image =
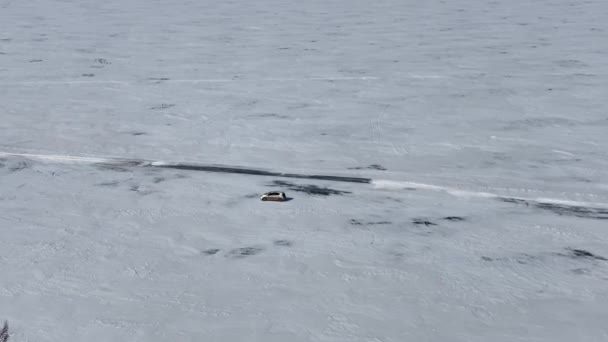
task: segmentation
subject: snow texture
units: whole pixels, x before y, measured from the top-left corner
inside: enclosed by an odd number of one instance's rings
[[[399,342],[406,341],[507,342],[520,341],[608,341],[608,63],[608,1],[522,0],[233,1],[144,0],[0,0],[0,320],[10,322],[10,341],[250,341]],[[283,203],[259,202],[259,194],[270,190],[286,191],[291,200]]]

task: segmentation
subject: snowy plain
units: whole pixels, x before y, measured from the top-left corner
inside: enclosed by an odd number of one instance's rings
[[[12,341],[509,341],[608,341],[608,2],[601,0],[318,1],[0,0],[0,320],[9,320]],[[261,203],[258,194],[274,189],[286,191],[292,199],[284,203]],[[361,178],[360,182],[319,179],[307,175]],[[229,173],[206,171],[223,166],[233,167]]]

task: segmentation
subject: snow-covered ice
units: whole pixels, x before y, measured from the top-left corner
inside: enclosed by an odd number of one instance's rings
[[[0,320],[9,320],[12,341],[485,341],[608,341],[608,131],[608,2],[601,0],[332,1],[42,0],[22,1],[0,0]],[[284,203],[261,203],[258,194],[274,189],[286,191],[293,199]]]

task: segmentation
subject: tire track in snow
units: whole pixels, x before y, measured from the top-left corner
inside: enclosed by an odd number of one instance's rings
[[[273,177],[306,179],[368,184],[373,181],[369,178],[313,174],[288,173],[236,166],[215,165],[192,163],[176,163],[138,159],[103,157],[92,157],[61,155],[34,154],[24,153],[14,153],[0,152],[0,157],[5,157],[12,156],[58,163],[80,163],[111,167],[142,167],[161,168],[219,173],[227,173],[249,175]]]

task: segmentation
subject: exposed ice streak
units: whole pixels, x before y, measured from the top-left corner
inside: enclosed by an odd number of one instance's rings
[[[446,193],[458,197],[468,197],[496,199],[504,198],[505,196],[493,193],[460,189],[452,187],[405,181],[381,180],[373,180],[372,184],[376,189],[391,190],[403,190],[407,189],[412,190],[427,190]],[[561,204],[573,206],[581,206],[585,207],[589,206],[598,207],[604,207],[608,208],[608,203],[602,203],[567,200],[551,198],[530,198],[515,196],[516,197],[510,196],[508,197],[518,200],[557,204]]]
[[[33,154],[27,153],[20,153],[0,152],[0,157],[21,157],[30,159],[48,161],[58,163],[83,163],[87,164],[100,163],[116,162],[118,160],[115,158],[89,157],[78,156],[60,155]]]

